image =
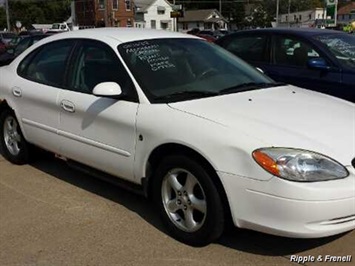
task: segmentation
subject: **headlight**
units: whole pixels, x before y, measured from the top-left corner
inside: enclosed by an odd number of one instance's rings
[[[282,178],[294,181],[310,182],[315,181],[321,181],[338,179],[347,177],[349,174],[347,170],[344,166],[332,159],[321,154],[309,151],[289,148],[262,148],[254,151],[252,155],[255,161],[264,169],[274,175]]]

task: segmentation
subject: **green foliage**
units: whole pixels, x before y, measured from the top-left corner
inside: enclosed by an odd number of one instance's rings
[[[70,17],[70,0],[25,0],[27,1],[19,0],[9,0],[9,4],[10,22],[13,28],[17,20],[21,22],[23,26],[28,27],[32,24],[51,24],[57,22],[62,22],[66,20]],[[0,12],[0,24],[2,18]]]

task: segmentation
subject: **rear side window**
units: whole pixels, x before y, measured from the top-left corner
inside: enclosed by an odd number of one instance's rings
[[[40,83],[56,87],[63,87],[64,81],[64,75],[68,59],[73,46],[75,41],[73,40],[64,40],[50,43],[34,51],[23,60],[20,64],[18,68],[18,74],[24,78]]]
[[[267,62],[267,36],[237,36],[239,37],[234,37],[223,47],[226,49],[246,61],[257,62]]]

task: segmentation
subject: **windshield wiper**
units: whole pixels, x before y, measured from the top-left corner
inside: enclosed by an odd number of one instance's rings
[[[176,92],[171,94],[155,97],[154,100],[158,101],[165,100],[169,100],[173,99],[180,100],[185,99],[200,98],[214,96],[218,95],[220,94],[216,92],[206,91],[179,91],[181,92]]]
[[[278,82],[265,83],[247,82],[249,83],[244,83],[236,86],[224,89],[223,89],[218,93],[221,94],[225,94],[235,92],[240,92],[257,89],[264,88],[275,87],[285,85],[284,83]]]

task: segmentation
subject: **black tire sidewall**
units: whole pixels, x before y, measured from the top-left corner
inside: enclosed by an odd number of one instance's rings
[[[0,117],[0,150],[4,157],[11,162],[15,164],[21,165],[27,163],[29,158],[29,146],[24,137],[21,130],[20,125],[13,111],[8,109],[1,112]],[[21,138],[21,146],[20,151],[18,155],[15,155],[11,154],[6,146],[4,136],[4,128],[5,120],[9,117],[13,117],[16,121],[18,125],[18,133],[20,134]]]
[[[194,246],[204,246],[218,239],[223,232],[224,224],[224,212],[221,198],[216,187],[213,182],[211,177],[201,164],[194,160],[182,155],[177,155],[175,156],[170,156],[164,159],[163,159],[155,173],[153,195],[154,200],[159,209],[162,220],[168,230],[174,238],[184,243]],[[161,195],[161,189],[164,176],[173,168],[179,168],[184,169],[194,175],[202,187],[206,196],[207,212],[204,223],[201,228],[194,232],[186,232],[180,229],[175,225],[173,224],[165,210]]]

